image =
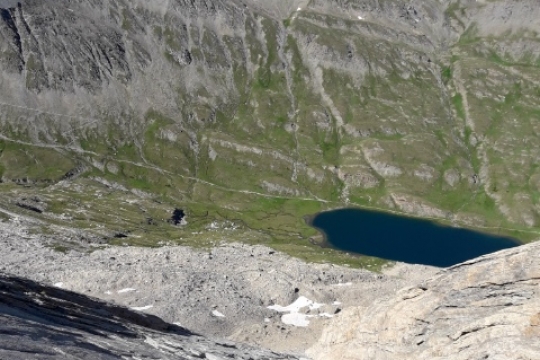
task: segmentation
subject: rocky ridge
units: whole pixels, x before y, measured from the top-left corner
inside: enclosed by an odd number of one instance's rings
[[[540,254],[540,244],[535,243],[483,256],[443,270],[415,286],[402,289],[393,297],[375,302],[372,306],[347,308],[324,332],[318,344],[307,352],[318,360],[380,359],[536,359],[540,358],[540,269],[537,259]]]

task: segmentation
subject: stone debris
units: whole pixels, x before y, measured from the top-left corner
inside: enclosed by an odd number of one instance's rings
[[[77,251],[59,252],[45,245],[51,241],[47,236],[33,233],[24,218],[19,218],[15,226],[11,221],[0,223],[0,243],[3,249],[0,255],[0,269],[15,275],[52,285],[62,283],[62,288],[114,302],[140,312],[156,315],[171,323],[180,323],[194,332],[258,345],[278,351],[302,352],[314,344],[333,315],[350,306],[369,305],[375,300],[393,294],[396,290],[410,283],[409,278],[418,273],[426,276],[433,271],[426,267],[417,268],[412,265],[397,265],[412,271],[395,273],[390,276],[328,264],[307,264],[263,246],[253,246],[235,243],[221,245],[210,250],[196,249],[179,246],[166,246],[155,248],[123,247],[104,247],[91,251]],[[52,237],[52,242],[61,241],[64,233],[60,231]],[[279,304],[288,311],[276,311]]]
[[[301,359],[296,355],[283,354],[226,341],[214,340],[202,337],[179,326],[167,323],[156,316],[144,314],[69,291],[43,285],[36,282],[0,272],[0,359],[18,360],[35,359],[56,359],[76,356],[77,359],[140,359],[145,358],[179,360],[197,359],[220,360],[230,359],[245,360],[286,360]]]

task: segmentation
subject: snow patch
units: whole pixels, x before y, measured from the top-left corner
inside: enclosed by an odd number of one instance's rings
[[[309,308],[309,310],[315,310],[321,308],[325,304],[318,303],[307,298],[301,295],[298,299],[291,304],[287,306],[275,305],[269,306],[266,308],[280,312],[289,313],[282,315],[281,320],[284,324],[291,325],[299,327],[307,327],[309,324],[309,318],[318,317],[332,317],[332,315],[325,313],[318,315],[311,315],[300,313],[300,310],[304,308]]]
[[[335,316],[332,314],[326,313],[322,313],[317,316],[321,317],[332,318]]]
[[[358,16],[359,21],[360,20],[363,20],[363,17],[362,16]]]
[[[116,292],[120,294],[121,293],[123,293],[135,291],[137,290],[133,288],[126,288],[122,289]]]
[[[53,286],[59,288],[63,288],[63,282],[58,282],[53,285]]]
[[[320,304],[313,301],[301,295],[296,301],[289,305],[284,307],[279,305],[268,306],[268,309],[274,310],[280,312],[298,312],[301,308],[307,307],[311,310],[318,309],[325,304]]]
[[[224,317],[226,316],[217,310],[213,310],[212,313],[213,316],[218,317]]]
[[[291,325],[299,327],[307,327],[309,324],[308,315],[295,312],[291,312],[291,313],[284,315],[283,315],[281,319],[284,324]]]
[[[146,305],[148,306],[138,307],[131,307],[130,309],[137,311],[141,311],[149,309],[153,307],[153,305]]]

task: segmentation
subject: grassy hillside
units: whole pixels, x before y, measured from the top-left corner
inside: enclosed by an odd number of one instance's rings
[[[515,236],[525,241],[536,239],[540,207],[537,134],[540,61],[537,29],[519,18],[528,11],[526,2],[515,4],[511,15],[504,13],[506,1],[477,2],[455,1],[448,4],[310,1],[275,9],[245,6],[229,1],[173,1],[170,6],[113,1],[91,6],[83,1],[60,1],[47,9],[34,0],[4,12],[1,27],[0,138],[1,203],[6,210],[34,216],[56,226],[90,230],[110,242],[153,246],[166,241],[207,247],[222,239],[262,242],[303,258],[377,266],[378,261],[319,249],[307,240],[317,233],[306,225],[302,217],[327,209],[346,206],[360,206],[398,212]],[[16,206],[17,199],[37,197],[48,207],[40,214]],[[186,210],[188,224],[180,228],[167,221],[175,208]],[[493,23],[505,25],[495,32]]]

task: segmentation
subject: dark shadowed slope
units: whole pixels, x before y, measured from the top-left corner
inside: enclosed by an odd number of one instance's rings
[[[78,359],[133,359],[137,358],[166,359],[193,359],[197,358],[216,359],[295,359],[295,357],[247,347],[228,342],[211,341],[190,332],[178,326],[169,324],[157,317],[131,311],[126,308],[113,305],[72,292],[44,286],[32,281],[0,274],[0,359],[51,359],[55,358]]]

